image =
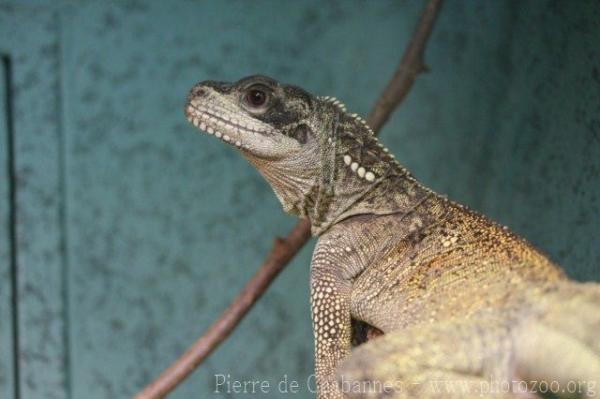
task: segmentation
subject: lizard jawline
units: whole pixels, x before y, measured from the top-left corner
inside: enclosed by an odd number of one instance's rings
[[[218,138],[224,142],[235,146],[241,149],[250,150],[248,141],[257,140],[262,140],[273,132],[266,130],[256,130],[231,121],[226,120],[210,110],[198,108],[190,104],[186,108],[186,116],[189,122],[199,129],[204,131]],[[252,135],[250,140],[246,136]]]

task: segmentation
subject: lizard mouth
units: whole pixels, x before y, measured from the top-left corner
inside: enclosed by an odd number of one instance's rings
[[[209,105],[199,101],[192,100],[186,107],[186,116],[189,122],[198,128],[216,137],[222,141],[241,149],[250,150],[250,141],[260,140],[264,140],[267,136],[276,133],[269,127],[248,118],[235,118],[227,115],[232,113],[223,108]]]

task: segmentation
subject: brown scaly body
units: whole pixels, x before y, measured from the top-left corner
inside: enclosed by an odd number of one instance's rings
[[[315,97],[294,86],[284,86],[266,77],[254,76],[235,83],[203,82],[192,88],[186,112],[192,124],[237,147],[270,183],[286,211],[310,219],[314,234],[320,236],[311,263],[311,301],[315,343],[315,368],[319,399],[348,397],[405,398],[526,397],[536,390],[531,381],[557,382],[554,388],[563,391],[578,382],[578,392],[591,397],[600,373],[600,287],[596,284],[578,284],[568,280],[561,270],[533,247],[503,227],[422,187],[387,151],[358,116],[346,113],[344,107],[335,99]],[[351,350],[352,318],[363,321],[384,332],[383,336]],[[525,386],[517,382],[530,381],[529,392],[519,392]]]

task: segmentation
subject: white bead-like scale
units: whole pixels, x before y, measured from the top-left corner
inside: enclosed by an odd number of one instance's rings
[[[369,182],[373,182],[376,177],[375,173],[361,166],[357,162],[353,162],[353,161],[350,155],[346,154],[342,156],[345,165],[349,166],[352,171],[357,173],[358,177],[363,178]],[[322,101],[328,102],[336,106],[346,113],[346,106],[334,97],[324,96],[326,97],[320,97]],[[365,126],[373,136],[375,134],[368,125],[365,120],[361,118],[358,114],[354,113],[349,115]],[[383,148],[383,152],[389,153],[388,148]],[[328,143],[332,142],[331,138],[328,138]]]

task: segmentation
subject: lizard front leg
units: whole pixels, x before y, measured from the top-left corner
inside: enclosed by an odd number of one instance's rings
[[[315,250],[311,266],[311,305],[315,346],[315,377],[319,399],[336,399],[344,397],[338,387],[335,374],[337,366],[349,355],[351,347],[351,327],[350,304],[351,281],[344,277],[342,266],[343,251],[327,245],[327,243],[320,243]]]

